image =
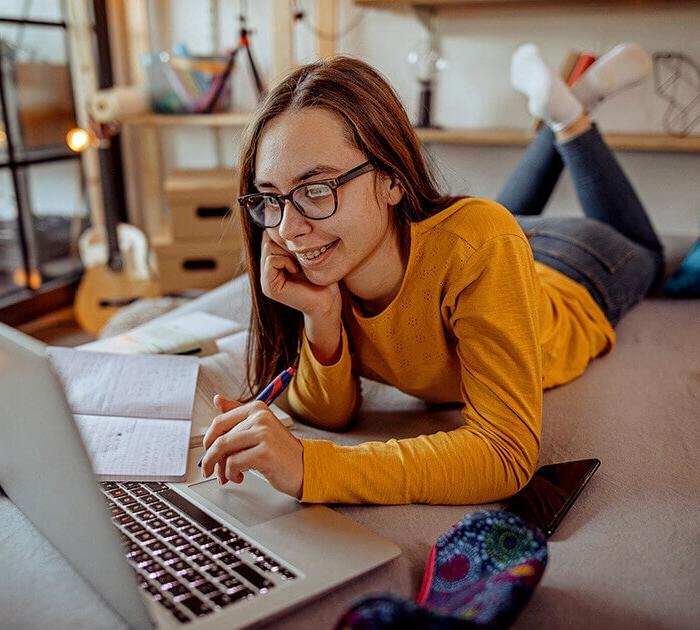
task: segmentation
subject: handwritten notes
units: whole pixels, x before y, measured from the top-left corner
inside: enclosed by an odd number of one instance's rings
[[[179,481],[185,478],[193,407],[199,367],[198,358],[160,355],[115,354],[51,347],[47,350],[54,369],[62,382],[70,406],[98,478],[105,480],[157,480]]]

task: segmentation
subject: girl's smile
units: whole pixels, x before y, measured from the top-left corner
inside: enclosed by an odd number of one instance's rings
[[[336,240],[319,248],[293,251],[292,252],[303,266],[313,266],[321,264],[328,258],[335,249],[340,240]]]

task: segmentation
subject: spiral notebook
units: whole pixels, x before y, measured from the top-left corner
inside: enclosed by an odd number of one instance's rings
[[[103,353],[50,346],[47,351],[53,367],[63,385],[69,405],[92,463],[94,472],[99,480],[146,481],[184,481],[186,475],[192,415],[200,361],[196,357],[182,356]]]

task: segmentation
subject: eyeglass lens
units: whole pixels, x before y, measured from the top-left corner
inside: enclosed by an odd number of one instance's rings
[[[335,198],[332,188],[326,184],[318,183],[300,187],[294,191],[292,197],[294,205],[306,216],[313,219],[321,219],[332,215],[335,211]],[[249,199],[246,204],[247,210],[255,222],[263,227],[275,227],[281,222],[282,214],[282,208],[278,199],[270,195],[261,195],[261,196]]]

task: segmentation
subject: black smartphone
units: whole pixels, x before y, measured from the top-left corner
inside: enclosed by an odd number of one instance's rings
[[[552,535],[583,489],[600,465],[600,460],[596,459],[581,460],[557,463],[540,467],[526,486],[508,500],[505,509],[516,514],[525,520],[538,526],[548,538]]]

